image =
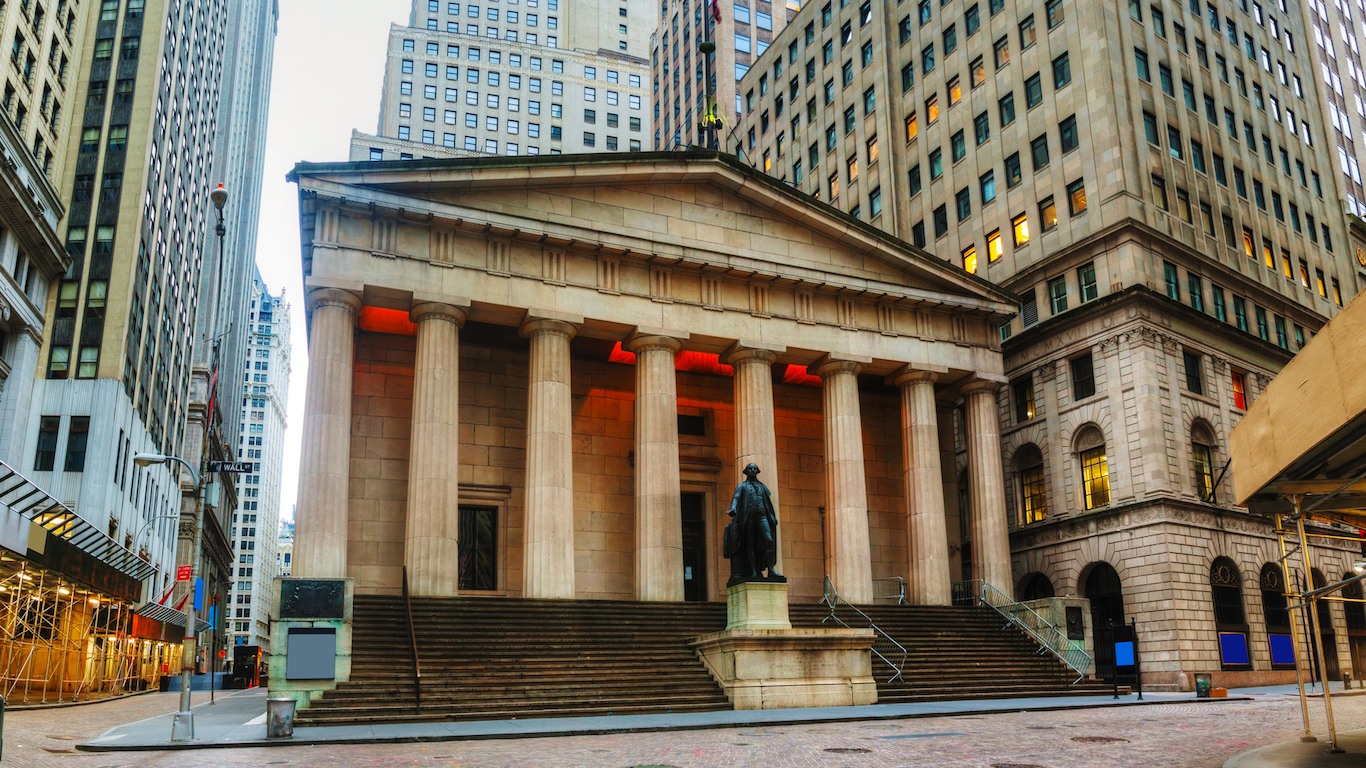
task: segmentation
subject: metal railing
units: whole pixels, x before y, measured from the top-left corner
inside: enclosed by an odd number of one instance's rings
[[[993,609],[1012,625],[1016,626],[1040,644],[1040,654],[1050,652],[1079,675],[1074,684],[1081,681],[1090,670],[1092,658],[1085,650],[1084,644],[1072,641],[1060,630],[1028,606],[1016,601],[989,583],[981,580],[972,580],[953,584],[953,596],[955,605],[984,605]]]
[[[413,679],[415,690],[415,705],[419,712],[421,708],[421,669],[417,643],[416,642],[415,633],[408,582],[406,564],[403,568],[403,597],[406,609],[408,629],[413,669]]]
[[[898,576],[873,580],[875,594],[874,601],[893,600],[895,605],[904,605],[908,604],[905,594],[905,580]]]
[[[821,623],[832,621],[847,628],[872,628],[876,635],[870,651],[895,671],[886,682],[891,683],[901,677],[907,654],[906,649],[875,624],[864,612],[846,601],[838,594],[830,578],[826,575],[824,583],[824,595],[820,603],[829,605],[830,613]],[[855,627],[840,617],[841,606],[847,610],[847,618],[860,626]]]

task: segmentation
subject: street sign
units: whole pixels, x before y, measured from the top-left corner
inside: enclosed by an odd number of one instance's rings
[[[216,473],[225,472],[236,473],[244,473],[251,472],[253,467],[253,462],[248,462],[211,461],[209,464],[209,473]]]
[[[177,566],[176,577],[176,581],[189,581],[192,576],[192,566],[188,565]]]

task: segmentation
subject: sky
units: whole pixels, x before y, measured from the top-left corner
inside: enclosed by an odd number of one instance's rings
[[[389,24],[407,23],[411,0],[279,0],[280,17],[275,46],[260,223],[257,242],[257,264],[272,294],[284,288],[291,307],[291,374],[288,399],[288,422],[280,504],[280,520],[292,520],[296,500],[301,435],[307,374],[307,350],[302,283],[297,189],[284,178],[298,161],[347,161],[351,129],[375,133]]]

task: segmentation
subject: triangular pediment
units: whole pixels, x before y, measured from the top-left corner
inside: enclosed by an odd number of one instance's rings
[[[415,200],[426,200],[451,215],[480,213],[499,226],[525,232],[544,226],[548,236],[586,242],[591,231],[615,238],[624,250],[652,258],[694,263],[776,279],[833,284],[880,293],[903,293],[923,299],[936,295],[995,314],[1014,313],[1015,298],[1007,292],[718,152],[686,152],[461,159],[394,163],[353,163],[298,166],[295,173],[394,197],[394,205],[411,207]]]

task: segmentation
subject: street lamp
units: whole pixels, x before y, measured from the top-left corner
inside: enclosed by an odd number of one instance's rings
[[[192,594],[186,605],[186,627],[182,653],[181,682],[179,708],[173,719],[172,741],[194,740],[193,716],[191,705],[192,674],[197,651],[196,610]],[[190,557],[191,574],[190,589],[194,591],[200,549],[202,528],[200,518],[199,494],[201,489],[199,475],[189,463],[178,457],[152,453],[138,453],[132,458],[135,465],[142,467],[177,462],[184,466],[191,474],[194,490],[195,524],[193,545]],[[213,669],[210,665],[210,685],[212,690],[213,680]]]

